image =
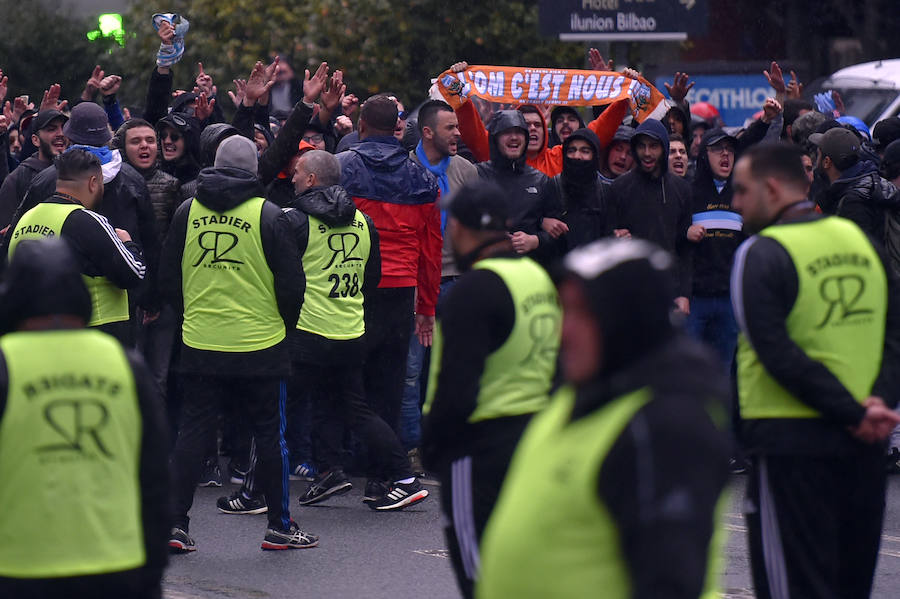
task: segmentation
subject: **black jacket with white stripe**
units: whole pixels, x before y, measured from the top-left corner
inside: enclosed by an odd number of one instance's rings
[[[857,426],[866,411],[825,365],[811,358],[789,337],[785,322],[797,299],[799,284],[795,263],[781,244],[770,237],[754,236],[747,240],[736,253],[732,277],[732,299],[742,332],[747,337],[769,374],[789,392],[822,414],[824,418],[740,420],[740,437],[747,452],[761,454],[839,455],[861,449],[860,442],[850,435],[847,427]],[[870,394],[882,397],[890,407],[897,406],[899,396],[895,373],[900,362],[900,285],[893,275],[880,244],[872,241],[885,267],[889,286],[884,351],[880,374]],[[808,207],[799,206],[778,223],[805,222],[821,218],[809,203]]]
[[[83,274],[92,277],[102,276],[108,279],[120,289],[133,289],[142,283],[145,275],[146,266],[139,246],[132,241],[122,242],[107,219],[92,210],[74,210],[66,219],[61,230],[61,236],[71,247]],[[44,203],[69,204],[82,205],[61,195],[53,195]]]

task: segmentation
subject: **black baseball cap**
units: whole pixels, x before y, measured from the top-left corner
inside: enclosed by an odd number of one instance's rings
[[[872,135],[873,139],[876,143],[876,147],[879,151],[883,150],[894,141],[900,139],[900,117],[895,116],[884,119],[875,124]]]
[[[809,136],[809,142],[818,147],[822,152],[822,154],[831,158],[838,164],[844,163],[851,156],[858,156],[860,148],[860,142],[858,137],[852,132],[842,127],[834,127],[823,133],[815,133]]]
[[[61,118],[65,123],[70,118],[58,110],[52,109],[47,110],[41,111],[31,120],[32,127],[32,131],[36,132],[43,129],[48,126],[54,121]]]
[[[733,144],[738,143],[735,137],[729,134],[723,128],[713,128],[704,133],[702,141],[705,142],[707,147],[712,146],[724,140],[729,140]]]

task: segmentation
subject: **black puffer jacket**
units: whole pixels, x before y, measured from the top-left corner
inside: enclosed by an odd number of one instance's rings
[[[34,154],[20,163],[5,179],[0,187],[0,228],[4,227],[11,222],[12,218],[36,175],[43,170],[49,167],[52,163],[39,158],[38,154]]]
[[[536,252],[546,251],[551,237],[541,230],[542,217],[553,214],[554,195],[549,180],[545,174],[526,164],[525,151],[520,158],[511,161],[502,155],[496,143],[496,138],[499,133],[511,128],[521,128],[525,133],[525,144],[528,138],[527,128],[523,114],[517,110],[505,110],[495,113],[488,126],[491,160],[475,165],[481,178],[492,181],[508,192],[511,204],[512,223],[510,232],[522,231],[529,234],[538,235],[541,244]]]
[[[880,177],[876,166],[870,161],[862,161],[843,172],[841,178],[835,181],[824,193],[824,200],[820,203],[834,210],[835,214],[853,221],[864,231],[872,237],[879,240],[884,238],[885,211],[900,209],[900,191],[890,182]]]

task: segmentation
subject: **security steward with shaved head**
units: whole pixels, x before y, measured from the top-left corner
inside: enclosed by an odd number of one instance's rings
[[[442,302],[434,345],[423,429],[423,462],[441,481],[442,510],[448,522],[445,532],[459,586],[465,596],[470,596],[478,571],[480,538],[495,501],[515,445],[532,415],[546,405],[556,367],[561,317],[556,289],[545,270],[534,259],[516,254],[507,233],[512,211],[504,191],[493,183],[481,182],[460,187],[450,203],[447,232],[451,237],[457,266],[463,274]]]
[[[733,207],[741,213],[745,229],[754,234],[738,248],[732,273],[731,296],[740,330],[736,361],[742,440],[753,466],[745,504],[756,597],[856,598],[870,595],[882,527],[885,498],[884,442],[900,419],[892,409],[898,398],[896,372],[900,355],[900,305],[896,282],[882,254],[856,223],[839,217],[821,217],[807,198],[809,185],[799,147],[780,145],[757,145],[747,150],[735,166]]]
[[[94,154],[74,147],[55,159],[57,177],[55,194],[25,213],[9,232],[9,257],[14,256],[19,243],[25,240],[59,235],[69,243],[81,268],[91,296],[92,310],[88,326],[95,326],[119,339],[123,344],[130,345],[133,334],[130,318],[127,290],[136,288],[144,278],[146,267],[140,250],[126,230],[114,229],[105,217],[93,211],[102,199],[104,191],[103,177],[100,161]]]
[[[19,243],[0,291],[0,428],[0,505],[8,515],[0,520],[0,597],[27,599],[54,597],[120,599],[155,599],[161,596],[160,580],[167,559],[168,503],[167,427],[155,385],[140,357],[97,328],[85,328],[91,317],[93,299],[85,283],[79,258],[64,239],[49,237]]]

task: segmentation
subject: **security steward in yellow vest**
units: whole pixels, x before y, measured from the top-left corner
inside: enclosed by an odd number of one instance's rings
[[[469,597],[478,572],[480,538],[493,506],[514,447],[532,414],[546,406],[556,367],[561,315],[556,289],[545,270],[530,258],[514,253],[507,231],[512,209],[503,191],[494,184],[481,182],[463,186],[449,200],[447,233],[451,238],[456,262],[463,274],[441,303],[432,353],[432,364],[424,413],[422,449],[425,466],[440,477],[443,513],[448,523],[445,532],[459,585],[464,595]]]
[[[296,195],[286,214],[294,230],[301,251],[306,283],[303,304],[296,328],[288,334],[292,345],[293,365],[289,395],[292,402],[307,393],[313,406],[313,441],[317,462],[322,470],[299,499],[300,505],[311,505],[351,490],[352,485],[342,468],[342,443],[345,427],[350,428],[368,449],[370,480],[387,481],[386,487],[365,502],[370,508],[381,511],[400,509],[424,500],[428,494],[411,472],[409,461],[393,429],[372,410],[365,398],[363,375],[366,294],[379,286],[381,264],[377,230],[368,216],[361,212],[340,185],[341,169],[339,161],[331,153],[315,150],[304,153],[297,162],[293,178]]]
[[[808,188],[799,150],[792,146],[753,146],[735,165],[733,206],[742,213],[745,226],[754,234],[737,250],[732,276],[732,300],[741,330],[736,361],[742,441],[753,465],[745,505],[754,582],[758,597],[869,597],[879,547],[885,496],[884,441],[900,418],[887,406],[896,406],[900,333],[897,289],[879,249],[853,222],[836,217],[822,217],[806,199]]]
[[[0,522],[0,596],[26,599],[50,597],[99,598],[160,598],[160,581],[167,558],[168,509],[167,428],[155,386],[140,356],[124,349],[116,339],[94,328],[84,328],[91,317],[92,299],[84,283],[78,259],[63,240],[50,238],[20,242],[0,292],[0,434],[0,504],[6,515]]]
[[[669,318],[673,296],[670,255],[648,241],[607,239],[573,250],[564,260],[565,273],[559,286],[563,316],[561,362],[567,384],[553,396],[548,407],[532,419],[516,450],[495,509],[484,534],[482,569],[475,595],[480,598],[602,597],[612,599],[643,598],[717,598],[718,569],[715,558],[721,554],[716,513],[728,478],[727,383],[712,352],[672,328]]]
[[[92,300],[92,314],[88,326],[96,327],[114,336],[127,346],[132,345],[134,333],[129,314],[129,302],[127,289],[136,289],[144,279],[146,267],[140,250],[126,231],[113,228],[105,217],[93,211],[103,197],[104,189],[101,166],[98,158],[85,150],[73,148],[59,156],[55,162],[57,172],[56,193],[24,214],[9,232],[8,257],[13,256],[21,241],[59,235],[69,243],[79,264]]]
[[[173,552],[193,551],[197,547],[188,533],[189,512],[207,448],[215,442],[220,402],[232,402],[254,436],[258,459],[255,475],[267,501],[268,527],[261,548],[284,549],[315,546],[317,538],[301,531],[290,518],[287,451],[281,431],[286,393],[284,381],[291,367],[284,331],[295,326],[303,293],[303,276],[297,248],[280,208],[262,198],[264,191],[256,175],[257,159],[255,144],[240,135],[224,139],[216,151],[215,166],[201,170],[196,197],[181,205],[174,216],[163,251],[160,277],[163,293],[183,318],[180,362],[183,384],[181,424],[173,453],[174,519],[169,545]]]

